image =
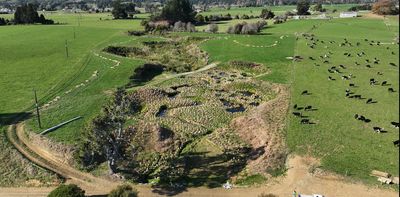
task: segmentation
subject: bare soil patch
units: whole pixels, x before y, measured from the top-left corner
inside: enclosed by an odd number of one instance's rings
[[[273,89],[276,93],[277,97],[267,102],[263,103],[245,115],[234,119],[231,123],[230,127],[234,129],[241,138],[251,145],[253,149],[252,153],[253,157],[248,163],[248,168],[255,173],[265,174],[265,171],[269,169],[275,169],[281,167],[284,163],[286,159],[286,146],[284,140],[284,136],[282,132],[289,104],[288,95],[288,88],[282,85],[276,85]]]

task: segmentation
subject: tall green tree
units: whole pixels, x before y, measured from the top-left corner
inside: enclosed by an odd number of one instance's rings
[[[310,7],[310,5],[308,1],[306,0],[299,0],[297,4],[297,14],[300,15],[309,15],[310,13],[308,11]]]
[[[51,24],[54,22],[51,20],[47,20],[42,14],[39,18],[38,12],[36,11],[37,7],[32,4],[24,4],[24,5],[17,7],[17,8],[14,14],[14,22],[17,24],[29,24],[38,23],[47,24]]]
[[[270,9],[266,8],[262,10],[261,13],[260,17],[264,19],[270,19],[275,17],[274,11],[273,13]]]
[[[196,13],[193,9],[193,7],[189,0],[169,0],[166,4],[164,8],[162,10],[160,17],[160,19],[169,21],[170,23],[174,23],[179,21],[187,23],[188,22],[194,22]]]
[[[127,11],[126,13],[125,7],[122,3],[121,0],[117,0],[116,2],[115,0],[112,6],[113,7],[112,14],[115,20],[116,19],[126,19],[128,16]]]

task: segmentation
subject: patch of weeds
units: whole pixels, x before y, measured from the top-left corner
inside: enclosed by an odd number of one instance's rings
[[[276,177],[281,176],[286,174],[287,170],[288,169],[284,166],[281,167],[272,169],[268,169],[267,172],[269,174],[273,177]]]
[[[238,179],[236,182],[237,185],[248,186],[260,184],[264,183],[267,179],[267,178],[260,174],[255,174],[253,175],[247,176],[243,178]]]

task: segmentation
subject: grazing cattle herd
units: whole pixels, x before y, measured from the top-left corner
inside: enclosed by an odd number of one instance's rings
[[[350,81],[349,88],[345,90],[345,97],[351,99],[365,100],[366,98],[365,104],[373,104],[378,103],[378,100],[373,98],[364,97],[360,94],[355,94],[358,86],[353,82],[351,80],[356,77],[352,73],[344,74],[347,66],[343,64],[330,66],[327,70],[328,72],[328,81],[336,81],[335,74],[340,75],[341,79]],[[293,115],[300,118],[300,124],[310,125],[315,123],[311,121],[309,117],[304,115],[301,111],[311,111],[316,110],[310,105],[304,107],[300,107],[295,103],[293,107],[294,112],[292,112]],[[324,44],[325,42],[317,38],[312,34],[301,34],[306,40],[306,45],[315,50],[319,43]],[[389,86],[387,90],[390,93],[395,93],[396,91],[394,87],[389,87],[392,85],[386,80],[379,81],[374,78],[370,78],[369,83],[370,86],[380,86],[384,87]],[[365,59],[365,68],[379,68],[371,65],[375,65],[377,66],[381,64],[381,60],[375,57],[371,60],[369,59]],[[326,54],[319,56],[320,60],[323,64],[332,64],[331,56],[335,53],[328,51]],[[357,58],[359,59],[367,55],[363,50],[355,55],[354,57],[352,53],[348,52],[343,53],[344,57],[342,58]],[[353,119],[368,123],[373,122],[373,120],[367,118],[363,115],[355,114]],[[374,125],[371,130],[377,133],[386,133],[389,132],[382,127]],[[351,47],[354,45],[349,41],[345,37],[338,47]],[[371,46],[381,46],[382,42],[365,39],[363,41]],[[314,66],[320,66],[317,59],[309,55],[308,59],[314,62]],[[393,121],[390,123],[395,129],[399,129],[399,122]],[[302,90],[301,95],[302,96],[312,95],[309,90]],[[394,146],[399,147],[399,140],[393,141]],[[389,66],[397,67],[397,63],[390,62]],[[363,65],[357,61],[353,64],[358,67]],[[377,76],[384,76],[383,72],[377,72]],[[363,45],[360,41],[355,44],[358,47]],[[337,42],[332,40],[331,39],[330,44],[334,44]],[[395,55],[395,51],[391,51],[390,54]],[[387,51],[391,49],[390,47],[386,47]],[[323,48],[327,49],[328,45]]]

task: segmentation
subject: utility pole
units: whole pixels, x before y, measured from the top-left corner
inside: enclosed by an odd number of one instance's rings
[[[41,125],[40,114],[39,110],[39,106],[37,98],[36,90],[34,88],[33,92],[34,91],[35,102],[37,115],[38,124],[40,129],[42,128]]]
[[[75,40],[76,38],[76,36],[75,27],[73,27],[73,34]]]
[[[67,59],[69,57],[68,48],[68,44],[66,39],[65,41],[65,45],[66,55]]]

